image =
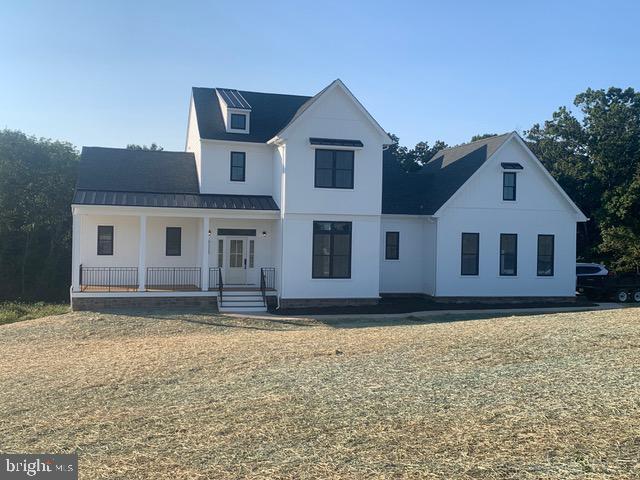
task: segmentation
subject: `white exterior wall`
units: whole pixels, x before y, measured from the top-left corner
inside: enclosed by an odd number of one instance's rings
[[[425,258],[426,254],[423,224],[425,220],[421,218],[415,218],[396,215],[383,215],[380,239],[380,259],[381,263],[380,274],[380,293],[423,293],[423,280],[427,263]],[[399,232],[399,260],[386,259],[386,232],[395,232]]]
[[[379,279],[380,273],[379,253],[380,245],[376,240],[380,235],[380,216],[314,215],[305,215],[291,214],[285,216],[283,223],[283,256],[281,297],[289,299],[308,298],[375,298],[379,296]],[[352,246],[351,279],[312,279],[312,271],[313,221],[352,221]]]
[[[381,244],[380,257],[381,261],[380,280],[380,293],[422,293],[430,295],[435,295],[437,225],[435,219],[428,217],[423,217],[399,215],[382,215]],[[400,239],[399,260],[385,260],[386,250],[386,231],[398,231]]]
[[[98,216],[90,215],[80,215],[80,234],[79,263],[86,267],[138,267],[139,226],[139,217],[118,215],[102,215]],[[97,255],[97,228],[99,226],[114,226],[113,255]],[[151,237],[147,236],[148,242]]]
[[[137,267],[139,250],[139,216],[116,215],[108,216],[81,215],[82,219],[81,224],[80,263],[87,267]],[[184,267],[194,267],[199,266],[199,241],[200,219],[196,218],[166,217],[157,217],[147,216],[146,257],[145,263],[147,267],[175,266]],[[114,227],[114,240],[113,255],[97,255],[97,229],[98,225],[109,225]],[[181,256],[166,256],[166,227],[182,227]]]
[[[286,144],[285,171],[286,175],[285,190],[286,205],[283,213],[307,213],[366,215],[381,215],[382,183],[382,142],[379,134],[370,122],[342,90],[335,88],[321,96],[290,128],[286,136]],[[314,137],[361,140],[365,147],[354,152],[354,189],[331,189],[314,187],[315,173],[315,150],[309,143],[309,137]]]
[[[147,217],[146,250],[146,267],[198,267],[201,263],[199,252],[200,252],[200,219],[196,218],[170,217]],[[181,256],[166,256],[166,227],[182,227],[181,242]],[[137,249],[137,241],[133,246]]]
[[[201,143],[194,104],[193,97],[190,102],[187,129],[187,136],[186,140],[185,151],[194,153],[198,178],[201,182]]]
[[[576,229],[577,214],[536,165],[522,146],[513,138],[485,164],[451,200],[449,205],[445,206],[438,221],[437,236],[437,296],[573,296],[575,291]],[[461,276],[461,232],[480,233],[479,276]],[[517,277],[499,276],[500,233],[518,233],[518,250]],[[537,238],[538,234],[555,234],[555,273],[553,277],[537,277]],[[517,174],[517,201],[511,202],[502,200],[503,171],[500,162],[518,162],[525,168]]]
[[[201,193],[256,195],[273,195],[273,165],[274,147],[263,144],[244,142],[229,142],[201,140]],[[230,156],[232,151],[245,152],[246,157],[245,182],[230,181]]]
[[[377,298],[380,292],[380,243],[372,240],[380,238],[380,225],[382,182],[382,137],[368,119],[341,89],[335,88],[319,97],[285,133],[283,172],[284,182],[280,204],[283,216],[282,231],[282,274],[281,297],[286,299],[307,298]],[[351,279],[312,279],[313,221],[352,221]],[[344,138],[363,141],[364,148],[355,150],[354,161],[354,189],[315,188],[315,150],[309,143],[309,137]]]
[[[437,235],[438,225],[436,219],[429,218],[424,220],[423,227],[423,242],[424,247],[423,262],[423,287],[422,292],[428,295],[435,296],[436,291],[437,269]]]

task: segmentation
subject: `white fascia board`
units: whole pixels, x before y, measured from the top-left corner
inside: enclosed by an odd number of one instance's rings
[[[552,176],[537,157],[529,148],[519,135],[515,134],[516,139],[521,146],[522,146],[533,161],[542,171],[544,175],[560,193],[564,199],[568,202],[571,207],[576,213],[578,222],[585,222],[589,220]]]
[[[232,219],[276,219],[280,218],[280,211],[264,211],[233,209],[178,208],[164,207],[109,206],[97,205],[72,205],[72,209],[73,215],[114,215],[137,216],[141,215],[163,217],[177,217],[200,218],[204,217]]]
[[[188,147],[189,135],[191,124],[191,116],[192,108],[195,108],[193,101],[193,93],[191,93],[189,103],[187,122],[186,136],[185,141],[185,151],[186,153]],[[198,131],[198,138],[200,138],[199,129],[198,130],[197,120],[195,123],[195,127]]]

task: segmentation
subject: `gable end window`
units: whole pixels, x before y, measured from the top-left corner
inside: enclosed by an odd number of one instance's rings
[[[246,165],[246,152],[231,152],[230,169],[230,180],[243,182],[245,181]]]
[[[462,233],[461,248],[461,275],[470,276],[475,276],[479,275],[479,233]]]
[[[350,150],[337,150],[315,149],[315,179],[314,186],[317,188],[327,188],[350,189],[354,189],[354,151]]]
[[[181,227],[166,227],[166,256],[181,256]]]
[[[399,260],[399,232],[386,232],[385,251],[385,259],[390,260]]]
[[[333,222],[315,221],[313,224],[313,241],[312,278],[332,278],[336,279],[343,278],[351,278],[351,242],[352,222]]]
[[[114,231],[114,226],[97,226],[97,255],[113,255]]]
[[[500,276],[517,276],[517,234],[500,234]]]
[[[503,172],[503,201],[516,201],[516,172]]]
[[[537,256],[537,276],[554,276],[554,235],[538,235]]]
[[[246,130],[246,115],[242,114],[239,114],[231,113],[230,118],[230,128],[236,130]]]

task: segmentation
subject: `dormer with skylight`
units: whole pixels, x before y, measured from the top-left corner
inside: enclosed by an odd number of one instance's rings
[[[217,88],[216,91],[218,97],[223,118],[226,130],[229,133],[250,134],[250,120],[251,106],[238,90]]]

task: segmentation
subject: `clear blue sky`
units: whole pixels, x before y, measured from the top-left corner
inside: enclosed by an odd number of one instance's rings
[[[547,1],[529,2],[495,1],[293,1],[39,1],[17,0],[0,5],[0,127],[19,129],[34,135],[66,140],[78,145],[124,146],[128,143],[159,143],[167,149],[183,150],[191,86],[221,86],[248,90],[313,95],[336,78],[341,78],[386,130],[400,135],[401,143],[411,145],[421,140],[461,143],[476,133],[522,130],[548,118],[559,105],[571,105],[575,95],[585,89],[615,86],[640,88],[640,1]]]

